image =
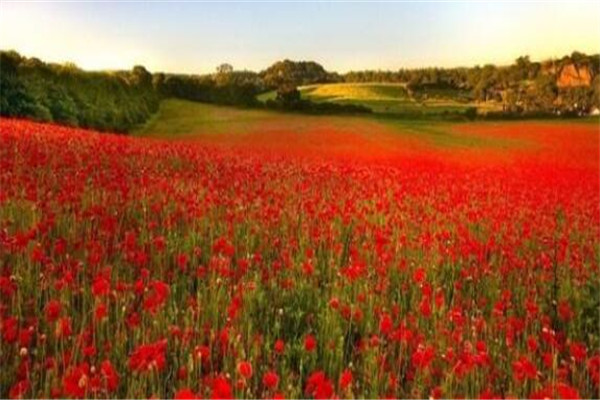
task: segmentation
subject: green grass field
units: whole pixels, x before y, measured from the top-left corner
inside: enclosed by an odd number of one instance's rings
[[[133,132],[137,135],[167,137],[189,136],[198,133],[217,133],[244,130],[247,126],[263,119],[268,119],[270,113],[252,110],[240,110],[228,107],[221,107],[183,100],[168,99],[162,101],[158,112],[145,124]]]
[[[353,116],[342,117],[338,116],[315,116],[278,112],[267,110],[247,109],[201,103],[175,99],[168,99],[161,102],[160,108],[156,115],[145,124],[134,131],[134,135],[166,138],[189,137],[200,135],[239,134],[283,132],[292,132],[301,133],[319,128],[359,131],[372,128],[375,123],[366,119]]]
[[[503,147],[515,145],[514,141],[461,134],[455,128],[458,124],[444,121],[418,120],[387,118],[379,115],[351,116],[315,116],[277,112],[266,110],[243,109],[172,99],[162,101],[159,111],[150,121],[133,132],[135,135],[171,139],[195,139],[204,137],[219,141],[219,136],[223,137],[223,141],[229,141],[236,137],[243,137],[247,141],[286,140],[300,142],[306,137],[318,135],[328,132],[344,135],[357,135],[374,140],[384,140],[396,138],[413,139],[438,147],[454,148],[459,147]],[[477,122],[477,124],[491,124],[484,122]]]
[[[303,98],[316,102],[330,102],[361,105],[368,107],[375,113],[392,115],[439,116],[446,114],[464,113],[469,107],[475,107],[482,113],[499,109],[499,105],[492,103],[476,103],[471,100],[468,91],[448,89],[427,89],[416,92],[410,92],[403,83],[335,83],[303,86],[299,88]],[[263,102],[275,98],[277,92],[271,91],[258,95],[258,100]]]
[[[380,83],[337,83],[335,84],[325,84],[304,86],[300,88],[301,92],[305,97],[315,101],[320,100],[366,100],[395,101],[405,99],[409,99],[409,94],[404,84]]]

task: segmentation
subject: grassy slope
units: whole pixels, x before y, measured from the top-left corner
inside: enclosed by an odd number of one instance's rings
[[[445,122],[401,120],[368,116],[311,116],[296,114],[280,113],[272,111],[233,108],[173,99],[169,99],[162,102],[158,113],[146,124],[133,133],[144,136],[167,138],[195,138],[199,136],[232,135],[267,135],[281,133],[291,134],[292,140],[302,140],[302,134],[313,134],[317,132],[333,132],[345,134],[358,134],[366,136],[384,133],[385,137],[396,136],[421,140],[437,147],[494,147],[511,145],[505,141],[497,138],[486,138],[459,134],[454,128],[454,124]]]
[[[251,127],[264,121],[273,119],[273,113],[257,110],[247,110],[225,107],[174,99],[167,99],[162,102],[158,112],[151,120],[134,132],[139,135],[164,137],[187,136],[197,134],[209,134],[246,132]]]
[[[329,84],[305,86],[301,88],[302,93],[307,97],[317,100],[327,98],[333,100],[345,100],[349,99],[356,100],[395,100],[408,99],[409,96],[404,84],[366,83],[339,83],[337,84]]]
[[[486,111],[496,109],[498,105],[490,104],[476,104],[470,101],[467,91],[438,89],[420,91],[411,95],[407,90],[405,84],[401,83],[396,84],[390,83],[337,83],[335,84],[321,84],[304,86],[299,88],[304,98],[317,102],[331,102],[363,105],[371,108],[374,112],[388,114],[406,114],[417,113],[431,115],[440,114],[446,112],[463,112],[469,107],[476,107],[481,111]],[[263,101],[275,98],[276,93],[272,91],[259,95],[258,100]]]
[[[134,134],[139,135],[169,138],[178,137],[191,137],[199,135],[232,134],[244,134],[264,132],[289,131],[300,133],[320,127],[327,127],[334,130],[343,128],[355,130],[359,130],[365,120],[357,117],[319,116],[310,116],[299,114],[283,113],[266,110],[246,109],[173,99],[167,99],[162,102],[158,112],[150,121],[136,130]],[[355,122],[348,124],[349,119]]]
[[[388,113],[413,111],[420,106],[411,99],[404,85],[400,84],[366,83],[341,83],[339,84],[329,84],[305,86],[300,89],[303,97],[311,100],[317,102],[325,101],[348,104],[355,104],[367,106],[377,113]]]

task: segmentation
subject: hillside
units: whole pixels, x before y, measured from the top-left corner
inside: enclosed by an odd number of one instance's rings
[[[437,88],[425,87],[411,90],[406,83],[369,82],[371,83],[329,83],[300,86],[299,90],[303,99],[319,103],[325,102],[332,103],[361,105],[369,108],[375,113],[389,116],[410,117],[462,117],[471,109],[477,109],[478,114],[485,114],[491,111],[502,111],[502,104],[497,101],[475,101],[469,91],[449,88]],[[275,99],[278,94],[275,90],[258,95],[257,99],[262,102]]]
[[[473,119],[479,114],[499,118],[540,118],[560,116],[583,116],[600,112],[600,79],[598,57],[575,52],[559,60],[533,62],[527,57],[520,57],[512,65],[446,69],[440,68],[404,69],[396,71],[353,71],[342,75],[326,70],[315,62],[284,60],[260,72],[234,70],[231,65],[221,65],[215,74],[196,75],[151,73],[139,65],[128,71],[97,72],[85,71],[72,64],[58,64],[46,63],[34,57],[24,57],[13,51],[0,51],[0,116],[18,117],[110,131],[127,132],[148,121],[156,110],[160,101],[173,98],[209,103],[300,114],[366,114],[372,112],[388,117],[407,119]]]
[[[495,102],[474,102],[467,91],[455,89],[444,89],[424,88],[416,90],[411,90],[406,83],[340,83],[304,86],[300,88],[302,96],[312,101],[319,102],[325,101],[346,104],[353,104],[362,105],[370,108],[376,113],[405,116],[414,116],[423,115],[436,116],[458,114],[464,114],[470,108],[475,108],[481,113],[485,113],[490,110],[501,110],[501,105]]]
[[[354,100],[371,100],[378,101],[406,99],[410,97],[405,84],[389,83],[335,83],[333,84],[309,85],[299,88],[306,97],[317,100],[331,100],[335,101]]]
[[[523,146],[520,142],[476,135],[465,135],[457,130],[460,124],[430,120],[422,121],[406,119],[380,118],[376,115],[364,116],[342,116],[328,115],[318,116],[283,113],[267,110],[244,109],[173,99],[167,99],[162,102],[157,113],[144,125],[132,132],[138,136],[168,139],[182,139],[231,146],[261,147],[272,150],[284,148],[289,151],[301,150],[320,153],[339,152],[345,153],[357,146],[356,152],[370,154],[374,148],[388,152],[394,147],[398,153],[409,147],[426,145],[430,147],[451,149],[464,148],[489,148]]]

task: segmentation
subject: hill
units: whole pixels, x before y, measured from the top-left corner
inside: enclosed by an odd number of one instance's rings
[[[405,83],[396,83],[376,82],[360,83],[328,83],[307,85],[299,87],[302,98],[317,103],[353,104],[367,107],[375,113],[389,116],[410,117],[449,117],[453,116],[462,117],[472,109],[476,109],[479,114],[485,114],[491,111],[502,111],[502,103],[495,101],[480,102],[474,100],[469,91],[452,88],[443,88],[423,87],[416,89],[412,89]],[[277,94],[275,90],[258,95],[257,99],[262,102],[274,99]]]
[[[15,52],[0,51],[0,116],[18,117],[110,131],[128,132],[152,117],[162,99],[176,98],[206,103],[307,114],[364,114],[373,112],[385,118],[414,119],[474,119],[479,113],[494,118],[535,118],[577,116],[600,113],[600,67],[598,57],[575,52],[559,60],[533,62],[522,56],[509,66],[486,65],[469,68],[429,68],[392,71],[354,71],[342,75],[327,70],[315,62],[283,60],[259,73],[245,70],[235,70],[228,64],[221,65],[214,74],[194,75],[151,73],[139,65],[128,71],[95,72],[82,70],[71,64],[57,65],[22,56]]]
[[[326,84],[305,86],[300,89],[303,96],[311,101],[320,102],[324,101],[337,103],[362,105],[370,108],[376,113],[405,116],[457,114],[464,114],[471,108],[475,108],[480,112],[484,113],[490,110],[501,109],[501,105],[491,102],[475,102],[469,95],[467,91],[455,89],[442,89],[424,88],[416,90],[411,90],[406,83],[340,83],[336,84]]]
[[[136,129],[133,133],[140,136],[169,139],[183,139],[207,142],[230,146],[262,147],[273,150],[284,148],[288,151],[304,151],[328,153],[345,152],[356,146],[369,155],[374,147],[389,152],[389,146],[401,152],[405,148],[424,145],[440,148],[496,148],[500,146],[521,146],[522,143],[477,135],[465,135],[455,130],[459,124],[441,121],[381,118],[376,115],[362,116],[349,116],[323,115],[319,116],[277,112],[269,110],[246,109],[224,106],[220,106],[176,99],[167,99],[162,101],[158,111],[146,124]]]

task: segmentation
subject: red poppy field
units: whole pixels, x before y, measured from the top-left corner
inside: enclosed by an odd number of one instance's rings
[[[477,123],[453,126],[453,133],[473,145],[443,147],[413,136],[317,130],[283,139],[279,132],[181,141],[119,136],[20,120],[0,119],[0,397],[21,398],[461,398],[600,398],[600,270],[600,138],[596,124],[573,122]]]

